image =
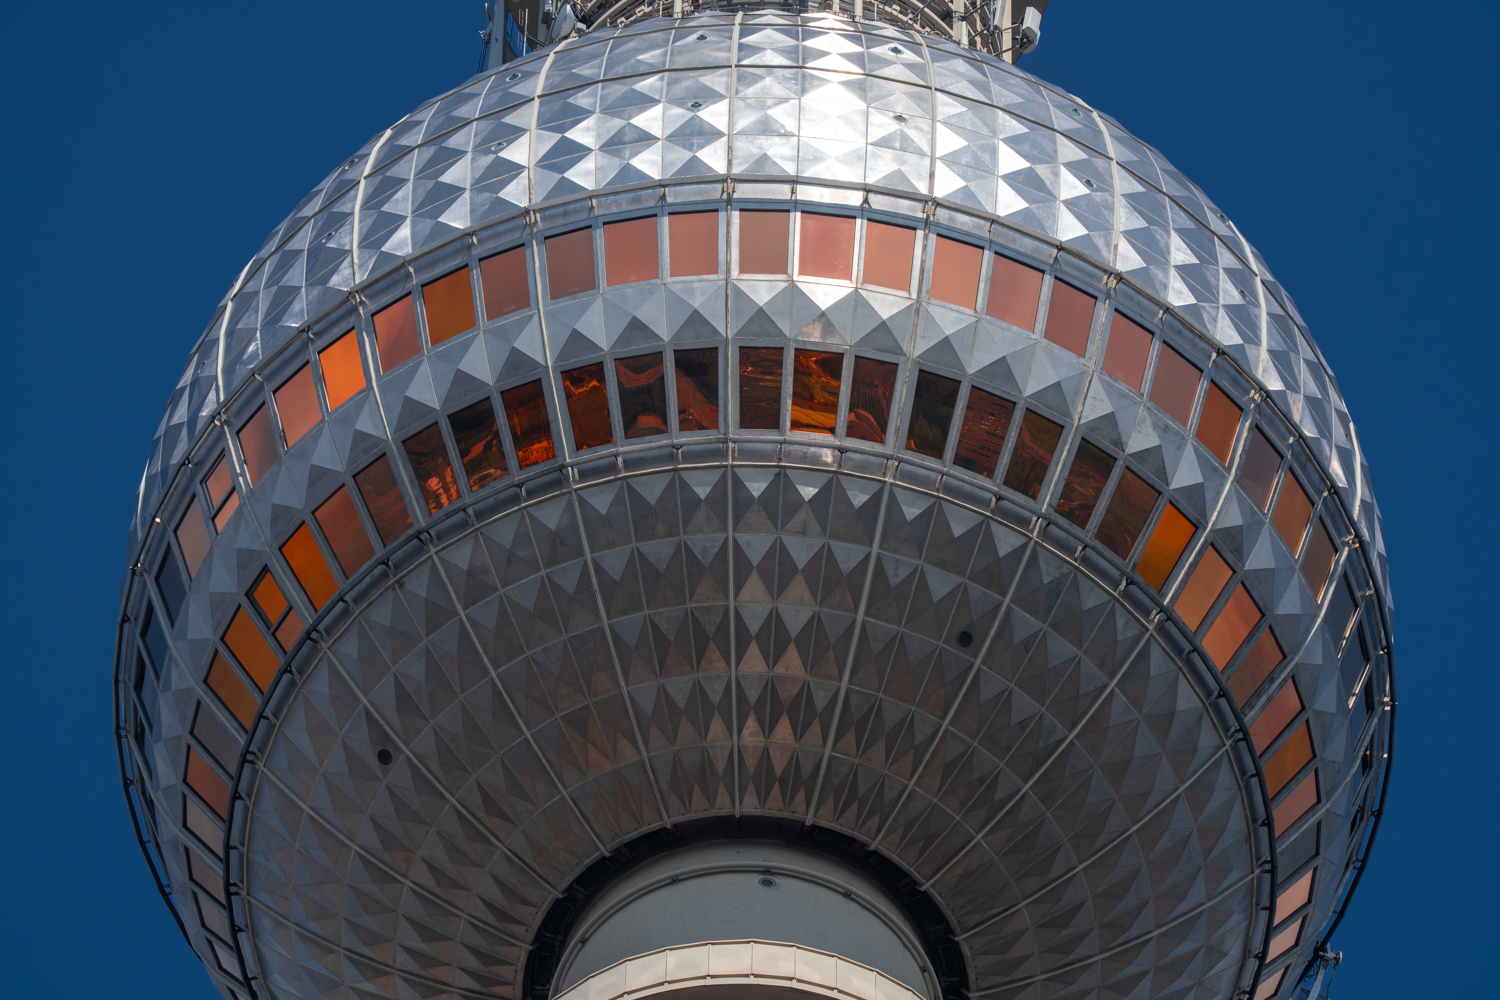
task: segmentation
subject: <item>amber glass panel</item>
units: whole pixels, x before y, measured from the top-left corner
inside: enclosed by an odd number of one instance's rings
[[[1089,441],[1085,440],[1080,443],[1056,504],[1057,512],[1081,528],[1085,528],[1092,516],[1114,464],[1114,458]]]
[[[535,464],[553,459],[556,453],[542,382],[537,380],[502,392],[502,401],[519,465],[523,469]]]
[[[1209,546],[1174,603],[1174,609],[1195,632],[1233,574],[1231,569],[1214,548]]]
[[[610,444],[613,440],[609,409],[608,395],[603,362],[562,372],[562,383],[575,445],[579,450]]]
[[[226,771],[232,773],[238,760],[240,749],[240,740],[234,736],[200,703],[194,713],[191,729],[192,735],[203,745],[209,756]]]
[[[216,463],[204,482],[211,503],[215,508],[221,503],[232,489],[232,479],[227,461],[221,457]]]
[[[669,214],[668,219],[669,257],[669,273],[671,277],[680,277],[717,274],[719,270],[719,213],[715,211]]]
[[[616,359],[615,368],[624,437],[628,440],[668,433],[663,355],[659,353]]]
[[[1096,301],[1094,297],[1054,279],[1044,334],[1045,339],[1081,357],[1086,354]]]
[[[1096,532],[1096,538],[1120,558],[1125,560],[1134,547],[1159,496],[1158,492],[1127,467],[1123,472]]]
[[[1209,383],[1196,431],[1196,438],[1223,463],[1228,464],[1242,411],[1215,383]]]
[[[934,238],[932,275],[929,290],[929,298],[970,309],[976,308],[983,252],[980,248],[939,236]]]
[[[1262,432],[1257,430],[1250,435],[1242,462],[1238,482],[1262,510],[1266,509],[1280,464],[1281,457]]]
[[[856,357],[845,431],[846,437],[883,444],[885,440],[898,370],[898,364],[864,357]]]
[[[194,892],[194,898],[200,919],[200,923],[211,933],[217,936],[223,941],[229,941],[232,933],[227,918],[211,906],[204,903],[202,897]]]
[[[1308,724],[1304,722],[1282,746],[1263,765],[1269,795],[1274,797],[1314,758]]]
[[[282,613],[288,608],[288,602],[271,574],[267,572],[262,574],[261,578],[251,592],[251,598],[267,622],[273,625],[280,620]]]
[[[198,501],[195,497],[176,526],[175,533],[190,579],[194,576],[205,559],[210,547],[210,539],[201,513]]]
[[[1266,978],[1262,980],[1251,1000],[1270,1000],[1277,995],[1288,972],[1288,968],[1284,968],[1275,973],[1268,974]]]
[[[1315,597],[1320,601],[1336,556],[1336,550],[1332,540],[1324,525],[1320,522],[1314,530],[1302,563],[1302,572]]]
[[[184,795],[184,826],[192,833],[217,857],[222,857],[221,850],[223,831],[214,821],[208,812]]]
[[[223,635],[223,642],[241,666],[262,691],[266,689],[279,664],[279,657],[257,627],[249,614],[241,606],[236,611]]]
[[[1319,794],[1316,769],[1301,780],[1273,811],[1273,832],[1276,836],[1289,829],[1319,801]],[[1283,909],[1278,901],[1278,913],[1288,912],[1303,904],[1299,903]],[[1312,876],[1310,871],[1304,878]]]
[[[1300,936],[1300,932],[1306,919],[1305,915],[1300,917],[1285,929],[1275,934],[1269,943],[1266,962],[1272,961],[1296,945]]]
[[[365,388],[366,382],[361,360],[358,338],[355,331],[351,330],[320,352],[318,356],[330,411],[336,409],[344,402]]]
[[[1244,586],[1239,584],[1203,640],[1204,647],[1212,662],[1221,670],[1231,659],[1250,632],[1262,617],[1260,610]]]
[[[1136,570],[1149,585],[1158,591],[1162,590],[1195,532],[1193,524],[1170,502],[1163,511],[1136,565]]]
[[[531,303],[529,277],[527,270],[525,247],[517,247],[483,259],[480,263],[480,279],[486,320],[493,320],[530,307]]]
[[[799,240],[798,275],[847,280],[852,280],[856,221],[853,217],[817,214],[804,212],[801,216]]]
[[[1310,901],[1316,868],[1312,868],[1277,895],[1273,922],[1278,921]],[[1278,831],[1286,828],[1277,824]],[[1297,791],[1301,791],[1300,784]]]
[[[283,650],[289,650],[303,630],[303,625],[300,618],[295,610],[289,610],[280,625],[277,626],[273,634],[276,641]]]
[[[786,212],[764,211],[740,211],[739,216],[739,272],[745,274],[787,275],[788,271],[787,262],[790,214]]]
[[[864,284],[893,289],[904,292],[910,290],[910,284],[915,238],[915,230],[869,220],[866,225],[862,278]]]
[[[1023,417],[1020,433],[1003,481],[1005,486],[1034,500],[1038,497],[1042,484],[1045,479],[1062,432],[1062,426],[1043,417],[1034,411],[1028,411]]]
[[[784,353],[783,348],[760,348],[740,347],[739,353],[739,422],[742,429],[775,429],[779,427]]]
[[[315,608],[322,608],[337,590],[337,583],[308,525],[304,523],[297,529],[280,550],[305,593]]]
[[[434,423],[404,440],[403,445],[424,498],[430,512],[435,513],[459,498],[460,490],[439,426]]]
[[[602,226],[605,263],[606,285],[612,286],[641,281],[655,280],[659,277],[658,216],[608,223]]]
[[[388,372],[418,354],[421,348],[412,295],[409,294],[374,315],[373,319],[376,335],[378,355],[382,371]]]
[[[719,429],[719,372],[717,347],[696,350],[678,350],[674,352],[674,366],[678,413],[678,431],[683,432]]]
[[[1271,520],[1294,556],[1300,551],[1312,515],[1313,505],[1297,481],[1289,472],[1285,478]]]
[[[244,729],[248,729],[254,718],[258,705],[258,696],[247,687],[221,655],[215,654],[207,678],[207,685],[218,697]]]
[[[1111,321],[1103,365],[1105,371],[1138,392],[1141,390],[1152,344],[1152,334],[1117,311]]]
[[[228,497],[214,516],[214,526],[217,531],[222,531],[239,507],[239,500],[237,494],[231,491]]]
[[[374,522],[383,544],[389,545],[411,527],[411,521],[388,457],[383,455],[355,476],[356,483]]]
[[[275,404],[288,448],[299,440],[320,421],[322,416],[317,397],[311,366],[306,364],[274,393]]]
[[[911,413],[908,424],[905,448],[928,457],[941,459],[944,454],[960,387],[959,381],[922,370],[918,374]]]
[[[508,469],[503,443],[493,405],[488,397],[452,414],[449,421],[462,464],[472,490],[476,491],[507,476]]]
[[[190,877],[195,884],[207,892],[220,902],[224,903],[223,886],[223,876],[221,872],[215,870],[193,851],[187,850]]]
[[[279,459],[279,453],[267,408],[262,405],[238,432],[238,438],[245,461],[247,476],[252,486],[260,480],[264,474]]]
[[[1198,369],[1175,351],[1163,345],[1159,355],[1150,395],[1150,399],[1176,421],[1185,426],[1189,424],[1201,373]]]
[[[961,424],[953,460],[954,465],[993,479],[1015,407],[1015,403],[975,387],[971,387]]]
[[[986,309],[987,315],[1028,331],[1034,331],[1044,272],[997,254],[993,259]]]
[[[350,576],[374,556],[374,548],[360,518],[354,502],[346,487],[341,487],[315,511],[314,515],[345,575]]]
[[[430,344],[435,345],[473,328],[477,325],[469,267],[465,266],[421,287]]]
[[[222,820],[227,817],[230,794],[227,784],[195,749],[189,746],[185,776],[187,785],[201,796]]]
[[[790,430],[834,434],[844,366],[844,354],[798,349],[794,351],[790,421]]]
[[[1237,703],[1243,707],[1280,663],[1285,655],[1271,631],[1267,629],[1251,648],[1229,681],[1228,686]]]
[[[545,239],[545,251],[549,298],[553,300],[593,290],[596,286],[596,277],[592,228],[586,228]]]
[[[1257,718],[1250,724],[1249,732],[1257,754],[1263,753],[1286,728],[1301,711],[1303,706],[1294,683],[1288,681],[1265,706]]]

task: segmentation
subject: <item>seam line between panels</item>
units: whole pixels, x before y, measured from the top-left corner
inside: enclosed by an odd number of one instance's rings
[[[734,497],[737,480],[735,468],[736,449],[732,428],[739,418],[737,383],[735,372],[737,358],[732,326],[733,277],[735,260],[726,257],[725,335],[725,405],[722,410],[725,430],[726,536],[726,605],[728,628],[729,660],[728,666],[730,759],[731,771],[730,801],[734,817],[740,817],[742,795],[740,779],[740,725],[738,715],[738,697],[739,677],[737,649],[735,562],[735,540]],[[744,15],[743,11],[736,14],[732,34],[730,58],[729,130],[726,135],[726,177],[732,177],[734,165],[734,111],[737,101],[739,40]],[[731,211],[726,213],[726,236],[733,220]]]

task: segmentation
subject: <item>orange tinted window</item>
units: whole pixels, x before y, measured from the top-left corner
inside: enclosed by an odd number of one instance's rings
[[[1299,939],[1302,927],[1306,919],[1305,915],[1300,917],[1286,928],[1276,933],[1269,942],[1266,961],[1272,961],[1296,945]]]
[[[886,436],[898,368],[897,364],[864,357],[856,357],[845,432],[849,438],[883,444]]]
[[[1312,534],[1302,565],[1303,574],[1316,599],[1321,600],[1325,586],[1332,569],[1337,553],[1332,540],[1324,525],[1320,521]]]
[[[1092,443],[1084,439],[1080,443],[1056,503],[1056,511],[1080,528],[1085,528],[1092,517],[1107,480],[1114,467],[1114,458]]]
[[[207,812],[184,794],[183,801],[184,826],[192,833],[217,857],[221,858],[223,831],[214,821]]]
[[[204,482],[211,503],[215,508],[221,503],[232,489],[232,480],[227,461],[222,456],[215,464],[211,472]]]
[[[300,618],[295,610],[289,610],[280,625],[277,626],[273,634],[276,641],[283,650],[289,650],[303,630],[303,625]]]
[[[531,299],[525,247],[521,246],[486,258],[480,262],[480,279],[486,320],[493,320],[530,307]]]
[[[322,417],[310,365],[305,365],[276,391],[274,396],[277,412],[288,447],[294,444],[318,423]]]
[[[1111,321],[1103,365],[1105,371],[1138,392],[1141,390],[1152,343],[1152,334],[1117,311]]]
[[[580,450],[610,444],[613,440],[604,370],[602,362],[562,372],[563,390],[575,445]]]
[[[953,459],[955,465],[989,478],[993,478],[1015,408],[1015,403],[972,386],[967,400]]]
[[[1279,921],[1292,912],[1309,902],[1311,898],[1311,894],[1316,868],[1309,870],[1294,882],[1281,891],[1277,896],[1273,921]],[[1285,828],[1278,824],[1277,831]]]
[[[231,491],[224,503],[214,517],[215,530],[222,531],[239,506],[239,502],[237,494]]]
[[[615,371],[624,436],[627,440],[668,433],[663,354],[656,353],[615,360]]]
[[[224,915],[209,905],[205,904],[202,897],[195,893],[193,895],[200,919],[200,923],[211,933],[217,936],[223,941],[227,942],[231,939],[232,933],[228,920]]]
[[[1208,547],[1174,603],[1174,608],[1192,630],[1196,631],[1232,575],[1231,569],[1214,548]]]
[[[1261,617],[1260,610],[1244,586],[1238,585],[1203,640],[1204,648],[1214,665],[1222,670],[1239,648]]]
[[[1271,631],[1267,629],[1260,636],[1242,661],[1229,681],[1228,686],[1237,703],[1243,706],[1282,661],[1284,654]]]
[[[350,576],[374,556],[374,548],[360,518],[355,504],[346,487],[341,487],[315,511],[314,515],[345,575]]]
[[[929,457],[941,459],[944,455],[960,385],[958,380],[944,377],[922,369],[918,374],[905,445],[907,449]]]
[[[1263,766],[1269,794],[1273,797],[1280,793],[1313,757],[1313,753],[1308,724],[1304,722],[1271,758],[1264,762]]]
[[[250,596],[268,623],[273,624],[279,621],[282,614],[288,607],[288,602],[270,573],[266,571],[254,587]]]
[[[1278,835],[1288,830],[1319,801],[1319,794],[1316,769],[1301,780],[1273,811],[1273,835]],[[1288,912],[1303,904],[1299,903],[1282,909],[1278,900],[1278,914]]]
[[[222,637],[224,644],[247,674],[264,691],[275,673],[280,659],[243,607],[238,607]]]
[[[611,286],[659,278],[658,217],[650,217],[607,223],[602,227],[605,264],[606,284]]]
[[[421,348],[412,295],[409,294],[374,315],[373,319],[376,335],[378,355],[382,371],[388,372],[418,354]]]
[[[366,384],[357,335],[352,329],[318,354],[330,411],[336,409],[344,402],[365,388]]]
[[[1299,552],[1311,518],[1313,506],[1298,482],[1289,472],[1283,481],[1282,488],[1271,520],[1294,556]]]
[[[244,683],[221,655],[215,654],[207,678],[207,685],[237,720],[246,731],[253,721],[258,705],[258,697]]]
[[[1260,984],[1251,1000],[1270,1000],[1279,993],[1282,984],[1288,972],[1288,968],[1284,968],[1274,973],[1267,974]]]
[[[1250,725],[1250,736],[1258,754],[1263,753],[1286,728],[1301,711],[1303,706],[1294,683],[1288,681],[1264,707],[1259,715]]]
[[[189,747],[185,777],[187,785],[200,795],[221,819],[227,817],[230,795],[230,791],[228,785],[195,749]]]
[[[553,459],[556,452],[542,383],[538,380],[502,392],[502,401],[519,466],[523,469],[535,464]]]
[[[593,229],[587,228],[545,239],[545,251],[549,298],[554,300],[593,290],[596,286],[593,238]]]
[[[790,415],[790,430],[830,434],[834,434],[842,382],[844,357],[842,353],[796,349],[794,353]]]
[[[314,608],[322,608],[333,595],[338,585],[309,527],[304,522],[279,549]]]
[[[238,438],[245,461],[247,477],[253,487],[262,477],[279,458],[279,453],[271,425],[269,411],[262,405],[238,432]]]
[[[894,289],[905,293],[910,289],[915,233],[913,229],[872,221],[866,223],[862,278],[864,284]]]
[[[781,403],[783,348],[757,348],[741,347],[739,351],[739,427],[746,429],[778,429]]]
[[[491,400],[485,398],[452,414],[448,420],[470,488],[475,491],[503,478],[509,473],[498,423]]]
[[[1262,432],[1257,430],[1250,435],[1241,465],[1238,481],[1241,486],[1262,510],[1266,509],[1280,464],[1281,457]]]
[[[848,280],[852,280],[856,220],[852,217],[805,213],[801,215],[798,262],[798,275]]]
[[[175,535],[190,577],[194,577],[210,549],[210,538],[200,510],[199,503],[195,497],[175,528]]]
[[[459,498],[460,491],[440,428],[434,423],[403,440],[403,447],[411,464],[417,483],[430,512],[435,513]]]
[[[1043,272],[998,254],[994,255],[986,308],[987,315],[1028,331],[1034,331],[1043,277]]]
[[[743,274],[786,275],[790,214],[785,212],[763,211],[740,211],[739,216],[739,271]]]
[[[669,261],[669,273],[671,277],[680,277],[717,274],[719,270],[719,213],[715,211],[676,213],[668,215]]]
[[[465,266],[421,287],[430,344],[436,345],[477,326],[469,267]]]
[[[1042,484],[1045,479],[1062,432],[1062,426],[1029,410],[1023,417],[1019,436],[1003,481],[1005,486],[1034,500],[1038,498]]]
[[[928,297],[969,309],[976,309],[980,273],[983,261],[983,252],[980,248],[943,237],[934,237],[932,273]]]
[[[186,853],[188,858],[190,877],[195,884],[209,893],[220,902],[224,903],[223,876],[222,872],[215,870],[194,852],[189,849]]]
[[[1136,564],[1136,571],[1150,586],[1158,591],[1162,591],[1195,532],[1194,525],[1170,502],[1164,509]]]
[[[411,520],[388,457],[383,455],[355,476],[355,481],[383,543],[389,545],[411,527]]]
[[[191,727],[191,734],[202,744],[209,756],[226,771],[232,773],[239,757],[240,740],[234,736],[200,703],[194,712]]]
[[[1096,532],[1096,538],[1120,558],[1125,560],[1134,547],[1160,494],[1127,467],[1123,472]]]
[[[1094,297],[1061,282],[1054,280],[1044,334],[1045,339],[1081,357],[1086,354],[1096,301]]]
[[[1209,382],[1195,436],[1222,463],[1228,464],[1242,411],[1216,384]]]
[[[719,430],[719,372],[717,347],[697,350],[678,350],[674,352],[674,367],[678,414],[678,430],[682,432],[709,430]]]
[[[1190,421],[1200,377],[1199,370],[1174,350],[1163,346],[1160,352],[1149,399],[1180,424],[1187,426]]]

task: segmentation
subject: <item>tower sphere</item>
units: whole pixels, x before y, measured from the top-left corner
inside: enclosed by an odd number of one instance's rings
[[[996,58],[879,22],[762,12],[653,19],[595,30],[473,78],[379,133],[303,200],[236,279],[188,361],[152,445],[131,529],[115,676],[122,773],[142,845],[166,899],[220,991],[236,997],[614,997],[695,989],[855,998],[1284,997],[1343,911],[1369,850],[1388,774],[1393,708],[1388,570],[1368,470],[1334,379],[1288,296],[1238,230],[1199,189],[1106,114]]]

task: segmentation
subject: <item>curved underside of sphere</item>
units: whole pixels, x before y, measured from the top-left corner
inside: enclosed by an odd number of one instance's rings
[[[220,989],[242,996],[521,996],[526,962],[551,909],[589,865],[676,825],[764,818],[834,832],[869,848],[940,912],[962,953],[969,997],[1229,996],[1283,992],[1344,905],[1373,833],[1390,752],[1389,596],[1378,518],[1354,432],[1326,366],[1260,258],[1196,188],[1111,120],[1006,64],[878,24],[749,13],[654,21],[590,34],[472,80],[381,133],[310,195],[242,274],[184,372],[152,451],[133,524],[117,672],[122,761],[148,858]]]

